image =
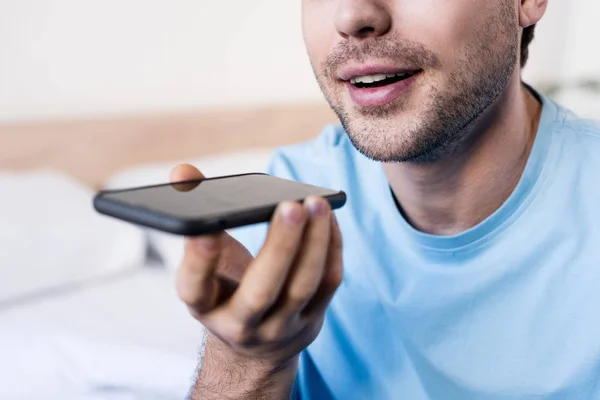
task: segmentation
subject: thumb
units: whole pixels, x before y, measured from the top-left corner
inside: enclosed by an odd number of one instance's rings
[[[170,182],[180,182],[184,181],[197,180],[205,178],[205,176],[195,167],[189,164],[181,164],[176,167],[171,171],[170,176]]]

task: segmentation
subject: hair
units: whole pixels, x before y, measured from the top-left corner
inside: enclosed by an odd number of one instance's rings
[[[521,68],[525,67],[526,64],[529,57],[529,44],[533,41],[534,37],[535,24],[530,26],[529,26],[523,30],[521,41],[521,53],[520,60]]]

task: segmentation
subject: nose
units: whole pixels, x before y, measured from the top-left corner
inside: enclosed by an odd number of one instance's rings
[[[381,0],[339,0],[339,4],[336,12],[335,23],[339,35],[346,39],[351,38],[363,39],[371,37],[377,37],[382,36],[390,31],[392,24],[392,17],[389,12],[383,4]]]

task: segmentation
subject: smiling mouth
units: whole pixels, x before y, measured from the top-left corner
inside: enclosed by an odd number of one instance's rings
[[[357,77],[350,79],[351,84],[358,88],[376,88],[385,86],[393,84],[407,79],[415,75],[418,71],[414,71],[412,72],[406,72],[395,74],[379,74],[369,75]]]

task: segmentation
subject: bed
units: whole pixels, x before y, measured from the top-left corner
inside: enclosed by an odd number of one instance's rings
[[[274,147],[311,139],[326,125],[337,120],[325,104],[316,103],[164,114],[98,118],[93,120],[54,121],[0,126],[0,289],[0,399],[182,399],[191,385],[204,332],[199,323],[190,317],[174,291],[174,273],[182,253],[181,238],[139,228],[97,215],[91,208],[91,197],[96,189],[165,182],[171,168],[181,162],[192,162],[210,176],[263,170]]]

